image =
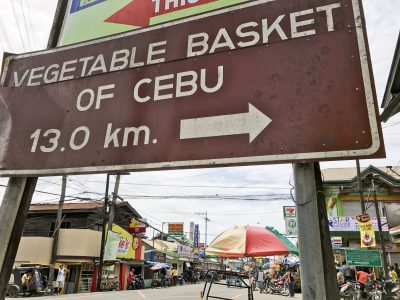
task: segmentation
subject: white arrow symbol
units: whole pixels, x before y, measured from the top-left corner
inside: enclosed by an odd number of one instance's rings
[[[186,139],[210,137],[244,134],[249,134],[249,142],[251,143],[269,124],[272,120],[259,110],[249,103],[249,112],[237,114],[217,116],[181,120],[180,135],[180,139]]]

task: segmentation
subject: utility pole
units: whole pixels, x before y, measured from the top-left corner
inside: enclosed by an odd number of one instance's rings
[[[210,221],[210,219],[208,219],[208,214],[207,210],[204,212],[198,212],[194,213],[197,215],[206,216],[204,217],[205,223],[205,248],[207,248],[207,235],[208,221]]]
[[[300,265],[302,279],[301,282],[302,295],[303,299],[312,300],[335,300],[339,298],[336,281],[336,275],[333,258],[325,201],[323,194],[323,185],[319,167],[319,163],[295,163],[293,165],[298,229],[299,250],[301,264]]]
[[[54,229],[53,238],[52,252],[50,264],[50,270],[48,283],[52,286],[54,277],[54,265],[56,261],[57,255],[58,246],[59,234],[59,230],[61,226],[62,218],[62,214],[65,197],[66,192],[66,188],[67,176],[63,174],[62,179],[62,185],[61,194],[59,202],[56,220]]]
[[[113,196],[112,200],[112,204],[110,208],[108,224],[108,230],[111,231],[112,231],[112,226],[114,221],[115,215],[115,210],[117,201],[121,175],[117,173],[114,188]]]
[[[386,247],[382,231],[382,226],[379,208],[378,205],[377,196],[377,192],[374,181],[374,179],[372,176],[371,181],[371,186],[373,190],[375,207],[378,226],[380,241],[381,241],[382,255],[384,268],[385,274],[385,279],[389,279],[388,275],[389,275],[388,265],[387,260]]]
[[[365,214],[366,212],[365,199],[364,201],[363,187],[361,179],[361,177],[360,172],[361,174],[360,168],[360,164],[359,159],[356,159],[357,176],[358,186],[358,191],[360,195],[360,199],[362,214]]]
[[[163,241],[164,233],[164,224],[168,224],[168,222],[162,222],[161,237],[161,241]]]
[[[109,200],[108,196],[109,188],[109,179],[110,175],[108,173],[107,175],[106,186],[105,197],[105,201],[103,209],[103,223],[102,234],[101,243],[100,258],[98,274],[96,291],[99,292],[101,289],[101,285],[103,269],[104,261],[103,263],[104,258],[104,254],[106,239],[106,230],[108,218],[108,208]]]

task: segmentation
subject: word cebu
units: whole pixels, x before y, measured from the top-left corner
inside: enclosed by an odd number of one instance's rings
[[[314,18],[319,17],[325,18],[327,32],[334,31],[333,11],[341,7],[340,2],[327,5],[281,15],[274,18],[266,18],[240,24],[236,28],[228,29],[224,27],[219,29],[214,38],[210,38],[216,33],[200,32],[186,36],[186,51],[185,55],[187,58],[214,53],[220,51],[233,50],[261,44],[269,44],[271,34],[277,35],[281,41],[319,34]],[[13,73],[15,86],[34,86],[52,83],[84,77],[131,68],[135,68],[165,62],[168,49],[168,40],[164,40],[148,44],[141,52],[136,46],[124,49],[117,49],[107,56],[101,54],[94,56],[78,57],[74,59],[49,65],[43,65]],[[290,27],[286,28],[282,25],[286,19],[290,22]],[[140,80],[141,84],[149,83],[151,79]]]

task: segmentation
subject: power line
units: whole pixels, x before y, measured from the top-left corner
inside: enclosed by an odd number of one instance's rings
[[[35,39],[36,41],[35,35],[35,31],[33,29],[33,25],[30,11],[29,0],[26,0],[26,5],[28,13],[28,18],[30,25],[32,36],[32,43],[34,48],[36,48],[36,46]]]
[[[20,2],[22,13],[24,21],[25,30],[28,44],[29,48],[29,51],[33,50],[32,49],[30,41],[28,32],[28,28],[26,18],[23,4],[22,0],[19,0]]]
[[[22,45],[24,52],[25,50],[25,45],[23,41],[22,35],[20,27],[18,20],[18,19],[15,8],[13,1],[14,0],[9,0],[9,1],[11,4],[14,17],[15,21],[16,22],[19,35]]]
[[[6,46],[7,46],[7,50],[10,50],[11,48],[7,33],[5,29],[4,25],[0,17],[0,30],[4,38]],[[3,47],[3,48],[6,52],[6,48]]]

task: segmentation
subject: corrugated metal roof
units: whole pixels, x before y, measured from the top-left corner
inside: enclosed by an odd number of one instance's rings
[[[63,208],[63,210],[69,210],[92,209],[104,207],[102,203],[89,202],[91,203],[84,202],[86,203],[64,203]],[[38,203],[40,204],[31,204],[29,211],[40,211],[57,210],[58,208],[58,204],[42,204]]]
[[[324,181],[343,181],[355,179],[357,175],[357,170],[354,166],[354,168],[333,168],[322,170],[323,178]],[[391,171],[388,167],[374,167],[382,172],[385,173],[394,178],[398,180],[400,180],[400,166],[396,167],[393,167]],[[366,167],[362,167],[361,172],[371,167],[364,168]]]

